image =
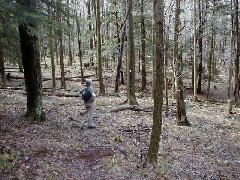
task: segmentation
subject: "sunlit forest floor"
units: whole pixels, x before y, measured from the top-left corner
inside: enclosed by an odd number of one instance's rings
[[[46,121],[39,123],[31,123],[25,120],[24,115],[26,111],[26,95],[24,87],[24,80],[20,78],[12,78],[7,83],[10,88],[0,90],[0,179],[82,179],[86,180],[101,179],[208,179],[240,179],[240,108],[234,108],[234,114],[227,114],[226,91],[227,84],[224,77],[220,76],[214,83],[210,96],[211,101],[206,101],[203,93],[198,102],[193,102],[191,96],[191,89],[186,89],[186,95],[185,99],[187,110],[187,117],[193,126],[189,127],[177,126],[175,122],[175,102],[170,97],[168,118],[164,116],[162,133],[159,154],[159,162],[154,166],[149,164],[143,165],[149,144],[151,130],[153,102],[151,98],[150,79],[148,79],[148,93],[142,94],[137,92],[138,108],[130,109],[124,102],[126,98],[126,86],[122,84],[118,96],[113,93],[115,78],[115,73],[109,70],[104,72],[104,80],[107,92],[107,96],[96,96],[96,111],[94,117],[97,125],[97,129],[86,129],[86,114],[84,104],[80,97],[68,97],[68,95],[77,95],[78,90],[83,87],[78,76],[79,66],[66,67],[67,86],[67,90],[60,89],[59,79],[57,83],[57,95],[51,95],[51,80],[47,79],[51,77],[51,68],[43,68],[43,85],[44,91],[43,104],[46,115]],[[93,69],[88,69],[84,75],[93,75],[94,87],[98,94],[98,87],[97,78]],[[15,69],[8,69],[13,77],[24,77]],[[140,73],[137,77],[137,89],[140,89]],[[147,77],[151,77],[151,71]]]

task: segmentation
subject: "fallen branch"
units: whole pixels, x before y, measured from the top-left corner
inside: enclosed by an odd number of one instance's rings
[[[153,107],[152,106],[148,107],[144,107],[132,106],[124,106],[110,110],[110,112],[117,112],[127,110],[137,111],[152,112],[153,111]]]
[[[72,77],[65,77],[65,80],[72,81],[76,81],[76,79],[80,79],[82,77],[80,76],[74,76]],[[52,80],[52,78],[44,77],[43,76],[42,81],[47,81]],[[88,78],[96,75],[86,75],[82,78]],[[56,80],[61,80],[61,77],[57,77]]]
[[[25,89],[25,85],[24,87],[0,87],[0,89],[5,90],[24,90]]]
[[[51,93],[45,93],[44,95],[48,96],[52,96],[65,97],[80,97],[80,95],[78,94],[74,94],[60,93],[53,94]]]

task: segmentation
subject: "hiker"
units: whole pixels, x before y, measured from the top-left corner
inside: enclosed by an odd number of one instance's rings
[[[86,87],[80,90],[79,93],[81,94],[84,101],[85,106],[87,110],[88,128],[93,129],[91,128],[96,128],[96,126],[93,121],[93,115],[95,108],[95,103],[94,99],[96,96],[91,85],[92,85],[92,80],[90,79],[86,79]]]

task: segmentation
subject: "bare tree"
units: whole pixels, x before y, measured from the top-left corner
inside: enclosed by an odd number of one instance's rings
[[[180,23],[180,1],[182,0],[176,0],[175,20],[174,31],[174,39],[173,58],[173,70],[175,85],[175,91],[176,103],[177,115],[176,113],[177,123],[179,125],[190,125],[190,124],[187,119],[186,113],[186,109],[184,101],[183,92],[183,88],[182,75],[183,71],[182,62],[182,54],[183,53],[179,52],[179,33],[180,33],[179,29]]]
[[[163,32],[164,18],[163,13],[164,9],[164,1],[162,0],[154,0],[154,16],[156,36],[155,43],[156,47],[155,52],[155,69],[154,69],[156,77],[154,78],[155,82],[153,94],[154,100],[153,121],[152,131],[151,136],[150,145],[148,151],[148,158],[150,162],[157,162],[158,152],[161,132],[162,122],[162,106],[163,102],[164,70],[163,72],[164,66],[164,43]]]
[[[238,10],[239,10],[238,6],[239,6],[238,0],[233,0],[234,8],[235,6],[234,13],[233,27],[234,29],[234,37],[235,51],[234,63],[235,69],[234,73],[235,86],[234,91],[235,101],[236,105],[238,105],[239,93],[239,85],[240,87],[239,80],[239,58],[240,48],[239,31],[239,25],[238,18],[239,20],[238,14],[239,16]]]
[[[146,82],[147,84],[146,75],[146,58],[145,60],[146,52],[146,35],[144,17],[145,19],[144,12],[144,0],[141,0],[141,8],[140,6],[141,12],[141,49],[142,47],[141,52],[141,56],[142,72],[142,91],[145,91],[146,89]]]
[[[130,105],[136,105],[138,104],[136,99],[135,90],[136,92],[135,81],[135,49],[134,44],[133,25],[133,13],[132,15],[133,7],[133,1],[131,0],[127,0],[127,9],[129,9],[129,14],[127,20],[127,87],[128,97],[128,101]]]
[[[103,82],[102,67],[102,62],[101,45],[101,33],[100,29],[101,25],[100,18],[100,5],[99,0],[95,0],[96,14],[96,24],[97,40],[97,56],[98,62],[97,60],[98,68],[98,73],[99,79],[100,91],[101,95],[105,95],[105,87]]]

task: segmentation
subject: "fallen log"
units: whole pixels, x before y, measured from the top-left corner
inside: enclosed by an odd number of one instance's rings
[[[78,94],[74,94],[60,93],[54,93],[56,94],[48,93],[44,93],[45,96],[51,96],[64,97],[80,97],[80,95]]]
[[[0,89],[5,90],[24,90],[26,88],[24,87],[0,87]]]
[[[75,79],[79,79],[82,77],[80,76],[74,76],[72,77],[65,77],[65,80],[72,81],[78,81]],[[42,81],[47,81],[52,80],[52,78],[44,77],[43,76]],[[84,78],[88,78],[96,75],[85,75]],[[56,80],[61,80],[61,77],[57,77]]]
[[[110,112],[117,112],[127,110],[137,111],[152,112],[153,111],[153,107],[152,106],[148,107],[144,107],[132,106],[124,106],[110,110]]]

